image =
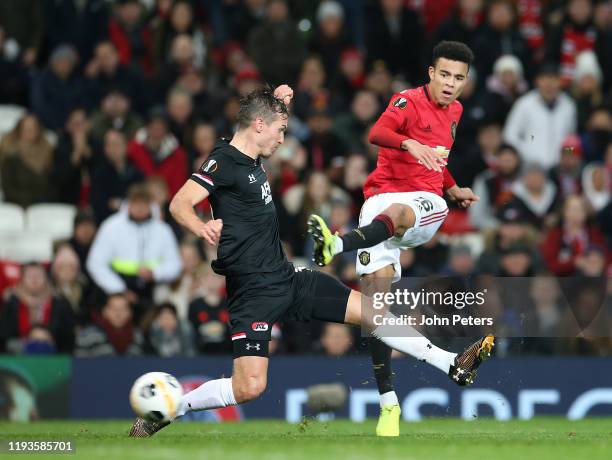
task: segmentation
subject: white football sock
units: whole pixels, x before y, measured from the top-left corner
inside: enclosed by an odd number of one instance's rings
[[[213,409],[230,406],[237,405],[233,392],[231,378],[222,378],[208,381],[183,396],[177,415],[181,416],[191,411],[197,411],[209,409]]]
[[[332,255],[336,255],[343,252],[343,241],[341,237],[337,236],[335,239],[333,248],[332,249]]]
[[[382,408],[390,406],[399,405],[399,402],[396,394],[394,391],[390,391],[380,395],[380,407]]]
[[[431,343],[427,338],[423,336],[415,329],[410,326],[402,326],[406,331],[406,336],[396,337],[383,335],[384,326],[380,326],[371,333],[376,337],[391,348],[414,357],[419,360],[428,363],[439,369],[446,374],[450,371],[450,366],[454,364],[456,353],[447,352]],[[393,314],[389,312],[385,314],[385,318],[396,318]]]

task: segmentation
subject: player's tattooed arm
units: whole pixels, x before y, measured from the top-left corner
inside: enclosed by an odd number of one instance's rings
[[[447,195],[451,201],[455,201],[461,208],[468,208],[475,202],[479,201],[479,196],[474,193],[470,188],[466,187],[459,187],[455,185],[445,190]]]
[[[170,211],[175,220],[182,225],[198,236],[204,239],[210,244],[217,245],[221,235],[223,224],[221,219],[211,220],[205,223],[197,215],[194,210],[194,206],[209,196],[209,191],[192,180],[188,180],[173,198],[170,204]]]

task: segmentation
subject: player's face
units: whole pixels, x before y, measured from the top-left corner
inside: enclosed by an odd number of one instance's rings
[[[444,58],[439,58],[435,65],[429,67],[429,73],[430,81],[429,88],[432,96],[437,103],[442,106],[447,106],[457,99],[461,93],[467,81],[468,65],[463,62],[451,60]]]
[[[262,120],[261,130],[259,134],[259,139],[260,155],[265,158],[269,158],[284,141],[286,129],[287,129],[288,117],[285,115],[277,114],[273,120],[274,121],[268,122]]]

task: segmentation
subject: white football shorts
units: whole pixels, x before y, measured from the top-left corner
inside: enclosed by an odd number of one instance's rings
[[[410,206],[415,213],[416,217],[415,225],[406,231],[401,238],[395,236],[370,248],[358,250],[356,266],[359,276],[373,273],[388,265],[393,265],[395,270],[393,283],[399,281],[401,277],[400,250],[417,247],[427,242],[432,238],[444,221],[448,213],[448,207],[446,201],[438,195],[428,192],[404,192],[400,193],[385,193],[372,196],[366,200],[361,210],[359,221],[359,227],[370,224],[376,216],[380,214],[392,204],[397,203]]]

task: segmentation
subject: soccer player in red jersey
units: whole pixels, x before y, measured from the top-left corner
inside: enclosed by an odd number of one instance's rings
[[[401,278],[400,250],[419,246],[430,240],[442,224],[449,210],[444,195],[465,209],[479,199],[470,189],[458,187],[446,166],[462,111],[462,105],[457,99],[462,92],[473,57],[472,51],[464,43],[445,41],[434,47],[432,62],[428,70],[430,82],[423,86],[402,91],[393,96],[387,108],[370,131],[369,141],[380,147],[376,169],[369,176],[364,187],[365,202],[361,211],[359,227],[344,236],[332,235],[321,218],[314,215],[309,218],[309,229],[315,240],[315,262],[321,266],[329,264],[335,254],[358,249],[357,271],[362,278],[364,293],[371,296],[376,292],[390,292],[392,284]],[[376,433],[381,436],[399,436],[399,403],[392,384],[390,360],[391,349],[373,337],[370,344],[374,370],[381,398],[381,415]],[[449,353],[437,347],[415,331],[413,356],[433,365],[446,373],[452,364]]]

